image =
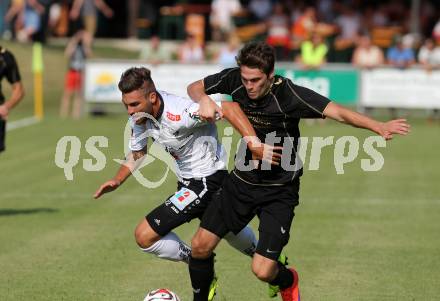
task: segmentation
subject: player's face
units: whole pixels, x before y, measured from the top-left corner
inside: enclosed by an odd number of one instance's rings
[[[269,76],[257,68],[250,68],[246,66],[241,66],[240,69],[241,75],[241,79],[243,84],[246,89],[249,98],[253,99],[257,99],[265,95],[270,87],[273,78],[273,74],[270,74]]]
[[[151,115],[152,111],[153,103],[152,98],[157,96],[155,95],[155,92],[150,92],[147,96],[142,89],[139,89],[122,95],[122,100],[127,110],[127,113],[131,116],[137,113],[147,113]],[[143,117],[136,120],[136,124],[140,124],[146,122],[146,117]]]

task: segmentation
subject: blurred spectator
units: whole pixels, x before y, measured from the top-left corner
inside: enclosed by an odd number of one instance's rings
[[[319,17],[318,19],[323,22],[327,23],[331,23],[335,20],[334,4],[333,0],[318,0],[317,8],[317,12]]]
[[[375,26],[381,27],[390,25],[389,24],[388,9],[386,4],[385,3],[381,3],[376,9],[375,7],[372,17],[372,25]]]
[[[68,0],[61,0],[60,3],[55,3],[51,8],[50,15],[50,19],[49,23],[53,33],[56,36],[65,36],[68,34],[69,26],[69,7]]]
[[[435,25],[433,29],[432,35],[437,45],[440,45],[440,17],[439,19]]]
[[[281,60],[286,59],[288,55],[289,51],[290,42],[289,23],[289,18],[285,13],[285,9],[281,3],[275,3],[273,8],[273,12],[267,22],[267,29],[268,33],[267,42],[270,45],[275,48],[277,58]]]
[[[6,32],[5,31],[6,37],[15,37],[18,32],[23,26],[23,19],[25,4],[25,0],[13,0],[10,2],[10,6],[5,16]]]
[[[439,11],[431,0],[422,0],[420,6],[420,16],[419,18],[421,34],[424,36],[429,36],[431,35],[431,31],[434,25],[436,20],[439,15]],[[437,5],[438,8],[438,4]]]
[[[388,26],[389,20],[387,14],[387,8],[386,4],[381,4],[377,6],[373,5],[368,5],[363,13],[362,23],[363,29],[365,29],[369,32],[378,27],[384,27]]]
[[[72,117],[77,120],[81,115],[83,102],[82,93],[82,89],[83,73],[85,65],[85,60],[92,55],[91,45],[92,41],[92,37],[88,31],[80,30],[71,38],[65,49],[65,55],[69,61],[68,71],[65,78],[65,85],[60,108],[60,116],[64,118],[69,115],[69,108],[71,103],[71,99],[73,96]]]
[[[23,24],[23,28],[17,32],[17,40],[24,42],[29,41],[35,33],[39,31],[41,27],[41,15],[45,12],[45,7],[36,0],[26,0],[24,8]]]
[[[74,0],[70,14],[70,18],[73,20],[77,20],[80,15],[85,29],[90,35],[93,38],[96,32],[97,26],[97,10],[101,11],[105,17],[109,18],[113,18],[113,10],[102,0]]]
[[[204,61],[204,53],[203,49],[199,43],[198,43],[196,38],[195,36],[191,34],[187,34],[185,42],[179,47],[178,52],[178,58],[181,63],[200,63]]]
[[[215,59],[218,64],[224,69],[228,68],[235,67],[237,66],[236,61],[236,57],[240,48],[240,40],[237,35],[233,32],[229,35],[229,36],[227,45],[223,46],[220,50]]]
[[[226,41],[227,33],[233,30],[234,25],[233,22],[233,15],[238,13],[241,9],[241,3],[237,0],[213,0],[211,6],[210,22],[211,26],[212,34],[212,39],[215,41]]]
[[[426,39],[425,43],[423,45],[420,49],[418,55],[418,60],[420,64],[422,64],[425,69],[429,70],[436,69],[440,68],[440,46],[435,45],[433,40],[431,39]]]
[[[152,36],[150,39],[149,43],[149,47],[142,48],[140,55],[140,59],[147,62],[148,63],[155,65],[165,62],[169,60],[169,58],[166,51],[165,52],[162,46],[161,48],[161,42],[159,37],[157,36]]]
[[[269,0],[251,0],[249,3],[248,8],[251,13],[257,21],[265,21],[270,15],[272,11],[272,2]]]
[[[387,14],[389,19],[390,25],[399,26],[401,26],[405,28],[409,28],[408,27],[410,19],[409,14],[410,16],[410,11],[405,5],[405,1],[397,0],[390,0],[387,5]]]
[[[43,9],[40,14],[40,26],[38,31],[32,37],[33,41],[41,42],[42,43],[46,43],[47,35],[49,31],[48,29],[49,25],[49,15],[51,7],[54,1],[52,0],[37,0],[40,5],[41,5]]]
[[[385,63],[384,55],[382,51],[378,46],[372,45],[370,37],[367,35],[363,35],[358,40],[357,47],[355,48],[354,53],[352,59],[352,64],[359,68],[374,68],[379,66]]]
[[[323,39],[321,35],[317,33],[314,33],[310,40],[304,41],[301,45],[301,52],[298,60],[302,67],[306,69],[319,69],[326,61],[326,57],[328,50],[328,48]]]
[[[432,69],[436,69],[440,68],[440,46],[436,46],[432,39],[426,39],[424,44],[420,49],[418,55],[418,61],[429,73]],[[440,118],[439,111],[438,109],[433,109],[429,117],[428,118],[428,122],[431,122],[435,120]]]
[[[387,50],[387,63],[392,66],[399,68],[405,68],[409,67],[415,63],[415,55],[413,49],[408,47],[405,47],[400,36],[395,38],[395,45]]]
[[[317,23],[316,16],[316,10],[312,7],[307,7],[302,14],[293,24],[291,28],[291,32],[294,42],[294,46],[299,45],[303,41],[310,38],[311,34]]]
[[[6,18],[5,17],[9,8],[10,0],[4,0],[0,1],[0,37],[4,35],[4,34],[8,29],[8,22],[6,22]]]
[[[336,38],[335,42],[335,46],[338,50],[350,48],[354,46],[359,34],[361,26],[361,19],[359,15],[352,6],[348,5],[342,7],[342,12],[340,16],[336,18],[335,22],[339,28],[339,34]]]

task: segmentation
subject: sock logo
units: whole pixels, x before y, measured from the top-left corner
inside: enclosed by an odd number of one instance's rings
[[[197,294],[200,293],[200,288],[196,289],[193,288],[193,292]]]

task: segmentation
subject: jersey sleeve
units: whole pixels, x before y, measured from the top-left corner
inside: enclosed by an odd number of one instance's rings
[[[146,126],[145,124],[138,125],[134,123],[134,122],[131,117],[129,120],[132,131],[131,136],[129,142],[129,149],[132,151],[139,151],[143,149],[147,146],[148,138]]]
[[[8,50],[5,54],[5,60],[7,65],[6,70],[6,77],[9,83],[13,84],[21,81],[21,77],[19,71],[15,58]]]
[[[236,87],[235,86],[236,79],[235,81],[233,77],[233,72],[237,70],[237,68],[228,68],[218,73],[214,74],[208,76],[203,79],[205,89],[205,93],[209,95],[218,93],[223,94],[231,94]]]
[[[294,100],[294,104],[288,115],[294,118],[325,118],[323,113],[325,109],[330,101],[329,99],[317,93],[310,89],[300,86],[294,84],[289,80],[287,80],[287,92]]]
[[[199,126],[205,125],[207,122],[200,119],[198,113],[199,107],[200,107],[198,103],[197,103],[192,102],[184,111],[183,118],[183,123],[186,128],[193,128]],[[220,107],[221,107],[221,101],[215,101],[216,104]]]

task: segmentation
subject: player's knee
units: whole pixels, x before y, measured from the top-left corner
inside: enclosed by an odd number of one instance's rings
[[[140,223],[136,228],[134,234],[136,242],[140,248],[144,249],[148,248],[161,238],[150,230]]]
[[[192,238],[191,245],[192,250],[191,252],[193,257],[198,258],[208,258],[212,253],[212,249],[209,243],[203,240],[200,237],[196,236]]]

